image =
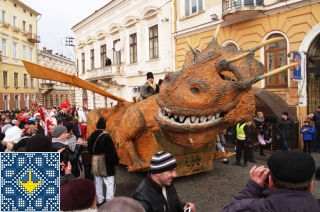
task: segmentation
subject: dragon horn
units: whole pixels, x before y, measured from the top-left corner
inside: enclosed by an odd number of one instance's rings
[[[271,71],[258,76],[255,78],[247,82],[240,83],[236,83],[232,86],[238,87],[241,87],[254,84],[255,83],[261,80],[271,76],[279,73],[295,66],[299,64],[297,63],[294,63],[290,64],[283,66]]]
[[[276,42],[285,39],[281,37],[277,37],[279,38],[275,38],[267,40],[266,40],[260,43],[249,50],[249,51],[235,57],[227,60],[223,60],[222,63],[225,65],[232,63],[241,59],[252,53],[253,53],[264,46],[268,45],[268,44]]]
[[[232,63],[246,57],[246,56],[250,54],[250,52],[244,52],[246,53],[242,53],[242,54],[227,60],[223,60],[222,63],[225,65]]]
[[[110,98],[119,102],[125,102],[127,101],[119,97],[115,96],[96,85],[80,78],[74,75],[72,75],[58,71],[33,63],[26,61],[22,60],[23,63],[29,75],[34,78],[51,80],[56,81],[86,89],[94,92],[106,97]]]
[[[261,80],[271,76],[279,73],[295,66],[299,64],[297,63],[293,63],[286,65],[278,68],[274,70],[270,71],[259,76],[258,76],[249,82],[251,84],[253,84]]]
[[[263,41],[249,50],[251,53],[252,53],[258,50],[264,46],[268,45],[268,44],[283,40],[286,38],[283,37],[276,37],[278,38],[274,38],[267,40]]]
[[[192,46],[189,38],[187,38],[187,41],[188,45],[194,56],[195,59],[197,56],[197,52]]]
[[[213,44],[214,43],[217,41],[219,30],[220,32],[220,24],[219,24],[216,29],[214,35],[214,36],[212,40]]]

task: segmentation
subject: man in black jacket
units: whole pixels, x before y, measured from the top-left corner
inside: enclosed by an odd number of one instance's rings
[[[294,123],[288,116],[288,112],[283,112],[281,116],[281,118],[279,118],[276,124],[276,129],[280,138],[281,146],[283,151],[288,151],[288,149],[290,146],[290,139],[294,131]]]
[[[196,211],[194,204],[189,202],[185,203],[181,202],[177,194],[174,186],[172,182],[173,178],[177,177],[176,170],[177,164],[175,159],[170,153],[161,151],[155,154],[152,158],[150,164],[150,172],[147,176],[145,180],[141,182],[132,198],[136,199],[144,208],[145,208],[146,212],[184,212],[189,206],[192,212]]]

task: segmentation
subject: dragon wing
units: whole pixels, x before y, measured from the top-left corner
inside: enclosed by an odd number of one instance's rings
[[[23,63],[29,75],[34,78],[56,81],[74,86],[88,90],[92,91],[106,97],[110,98],[119,102],[125,102],[127,101],[123,99],[113,95],[94,84],[84,80],[74,75],[67,74],[62,72],[45,67],[37,64],[22,60]]]

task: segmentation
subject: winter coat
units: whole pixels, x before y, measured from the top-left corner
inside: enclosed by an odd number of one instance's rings
[[[112,139],[108,133],[105,133],[102,135],[100,137],[97,141],[96,140],[101,133],[103,133],[103,130],[96,130],[89,136],[88,141],[88,150],[91,155],[96,155],[105,154],[105,158],[107,173],[108,176],[112,176],[115,175],[115,167],[118,163],[119,162],[119,158]],[[96,145],[94,147],[95,141]]]
[[[134,196],[133,194],[133,198],[136,200],[145,208],[146,212],[183,212],[183,208],[185,204],[185,203],[181,202],[178,196],[177,195],[174,185],[172,183],[171,185],[166,187],[167,197],[167,201],[165,198],[162,193],[162,189],[158,184],[153,181],[150,175],[151,174],[148,174],[145,180],[143,180],[136,190]]]
[[[82,145],[77,144],[74,151],[71,150],[69,146],[63,143],[59,142],[60,140],[61,139],[54,138],[52,139],[53,145],[53,149],[54,151],[58,151],[60,149],[65,148],[65,150],[68,154],[67,155],[68,158],[63,158],[67,161],[71,161],[70,162],[72,166],[72,171],[71,169],[72,174],[76,177],[79,177],[80,175],[81,164],[79,160],[79,157],[81,152],[84,147],[80,146]]]
[[[279,134],[281,139],[284,139],[289,140],[291,138],[292,134],[294,131],[294,122],[289,118],[286,119],[286,120],[282,118],[279,118],[276,124],[276,128],[278,133]]]
[[[151,86],[149,82],[146,82],[142,87],[141,85],[141,90],[140,95],[142,99],[144,99],[148,98],[148,97],[156,94],[159,93],[159,86],[155,83],[154,82],[155,88],[155,89]]]
[[[320,129],[320,112],[319,111],[315,111],[312,119],[314,122],[315,128]]]
[[[319,200],[318,200],[309,192],[305,191],[301,191],[273,188],[275,189],[265,189],[250,179],[247,184],[242,191],[235,196],[231,201],[222,211],[223,212],[247,211],[254,212],[292,212],[296,211],[303,212],[319,212],[320,210]]]
[[[305,125],[301,127],[300,131],[303,135],[303,141],[312,141],[313,139],[313,135],[315,132],[315,128],[309,125]],[[307,129],[307,130],[305,133],[304,130]]]

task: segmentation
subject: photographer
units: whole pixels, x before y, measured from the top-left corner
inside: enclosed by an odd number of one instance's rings
[[[306,211],[311,212],[316,211],[320,211],[320,206],[318,200],[311,193],[313,186],[313,176],[315,172],[315,163],[313,158],[308,154],[301,152],[290,151],[286,152],[279,152],[271,155],[267,162],[269,168],[262,166],[259,167],[255,166],[250,170],[250,179],[242,191],[235,196],[232,200],[222,211]],[[266,187],[270,189],[264,188],[265,182],[269,183]]]

